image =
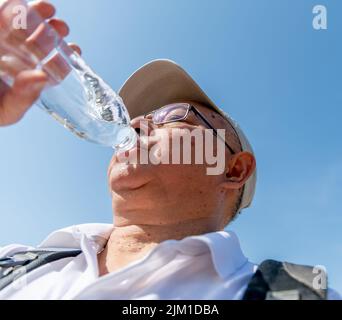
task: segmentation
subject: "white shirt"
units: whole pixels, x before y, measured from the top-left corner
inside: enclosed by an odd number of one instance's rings
[[[201,300],[205,299],[230,300],[236,300],[241,299],[252,276],[257,269],[257,265],[249,261],[244,255],[240,247],[239,241],[235,233],[223,231],[210,233],[198,236],[190,236],[180,240],[168,240],[159,244],[140,260],[132,263],[118,271],[99,277],[97,255],[105,245],[114,226],[105,224],[87,224],[67,228],[53,232],[36,248],[18,245],[11,245],[0,249],[0,258],[22,251],[36,249],[42,250],[57,249],[81,249],[82,253],[78,257],[67,258],[50,263],[32,271],[22,278],[0,291],[0,299],[79,299],[83,300],[90,299],[134,300],[143,299]],[[338,295],[330,290],[329,299],[337,299]]]

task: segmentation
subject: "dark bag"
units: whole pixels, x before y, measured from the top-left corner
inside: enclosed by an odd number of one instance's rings
[[[51,262],[65,258],[74,257],[78,256],[82,251],[80,250],[65,250],[61,251],[34,251],[20,252],[13,255],[13,256],[0,259],[0,290],[4,289],[14,281],[20,278],[24,275],[37,268]]]
[[[244,295],[243,300],[327,300],[327,288],[315,288],[317,273],[314,272],[314,267],[294,264],[286,262],[282,262],[271,260],[266,260],[261,264],[249,283]],[[326,273],[317,276],[325,277],[324,284],[322,280],[322,286],[327,283]]]

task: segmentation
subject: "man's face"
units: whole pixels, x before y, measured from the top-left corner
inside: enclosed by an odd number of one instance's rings
[[[132,120],[132,126],[140,133],[142,137],[137,146],[124,155],[117,154],[113,156],[108,170],[109,184],[112,196],[112,203],[115,216],[115,224],[120,226],[133,223],[140,224],[159,225],[177,223],[187,220],[204,218],[213,220],[213,224],[217,224],[217,219],[222,219],[222,213],[220,209],[220,197],[225,197],[220,186],[225,178],[225,171],[218,175],[208,175],[208,164],[205,156],[207,145],[204,140],[204,132],[209,128],[203,121],[190,112],[188,118],[184,121],[170,123],[159,126],[154,125],[151,119],[142,116]],[[199,146],[193,137],[190,144],[183,151],[192,155],[190,164],[174,164],[172,160],[174,153],[183,149],[184,140],[179,138],[195,130],[203,133],[203,145]],[[227,123],[217,113],[200,104],[191,102],[211,124],[215,129],[226,129]],[[203,161],[199,164],[195,158],[195,154],[199,152],[198,147],[203,147]],[[142,151],[149,155],[149,164],[141,164]],[[169,164],[157,164],[158,160],[165,159],[165,155],[169,160]],[[214,147],[214,153],[216,153],[217,140],[211,135]],[[231,156],[228,150],[223,148],[226,160]],[[178,147],[174,148],[173,141],[181,141]],[[181,150],[180,154],[182,159],[183,153]]]

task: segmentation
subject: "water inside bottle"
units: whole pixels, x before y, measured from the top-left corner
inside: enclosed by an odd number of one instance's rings
[[[136,142],[136,133],[130,126],[130,120],[128,112],[121,98],[100,78],[88,67],[77,61],[77,56],[75,55],[71,72],[57,85],[51,86],[43,91],[40,100],[40,104],[47,112],[67,129],[79,137],[105,146],[109,146],[115,149],[123,149],[127,150],[134,146]]]

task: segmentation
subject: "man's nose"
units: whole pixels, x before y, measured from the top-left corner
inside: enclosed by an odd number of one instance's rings
[[[135,118],[131,121],[131,124],[132,128],[136,131],[139,136],[144,135],[149,135],[149,132],[153,130],[153,122],[147,119],[143,117],[145,116],[140,116]]]

